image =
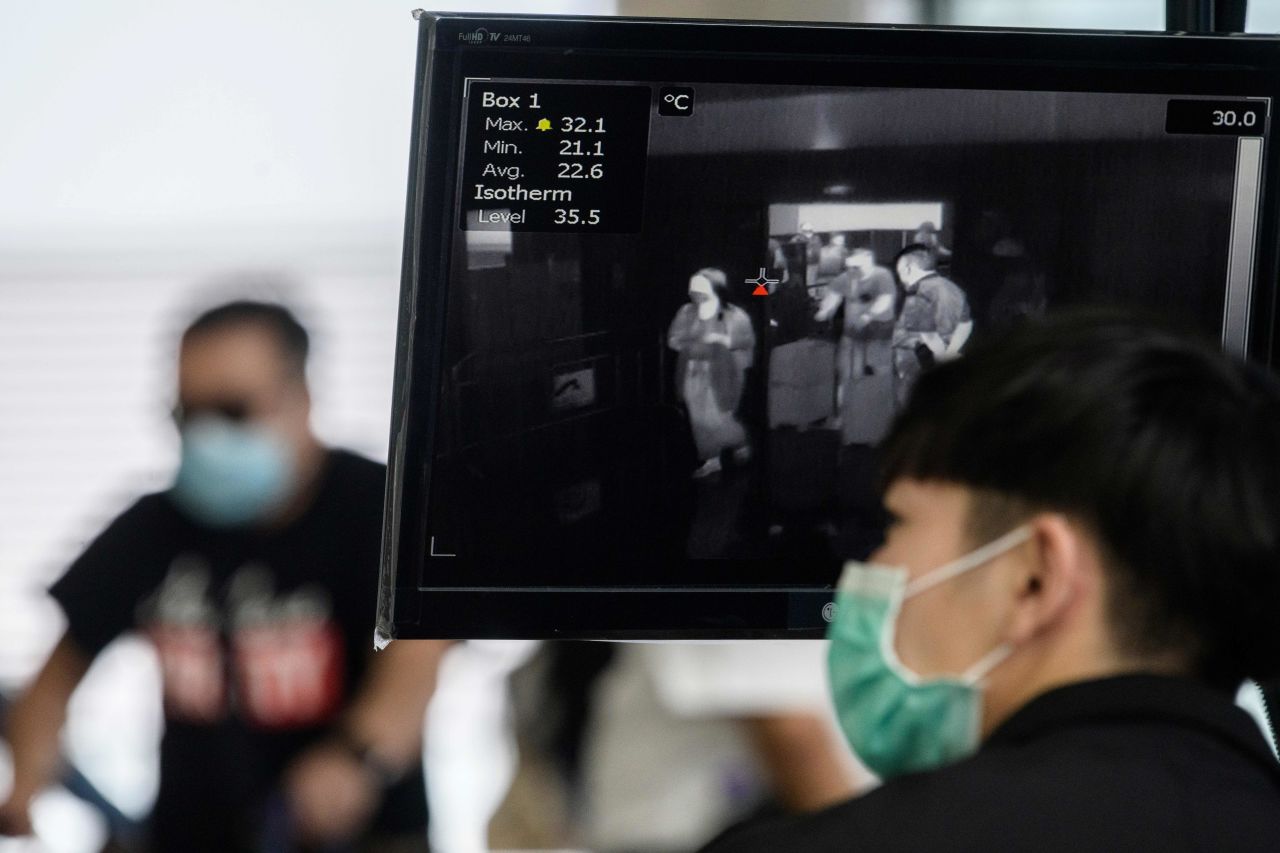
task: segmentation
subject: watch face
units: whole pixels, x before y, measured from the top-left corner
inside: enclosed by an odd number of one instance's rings
[[[1144,307],[1200,329],[1240,354],[1269,352],[1271,291],[1253,282],[1275,278],[1275,199],[1266,190],[1276,42],[1110,34],[994,32],[425,15],[416,101],[381,618],[387,636],[817,636],[842,561],[867,557],[883,536],[874,453],[921,372],[1008,326],[1062,307],[1103,303]]]

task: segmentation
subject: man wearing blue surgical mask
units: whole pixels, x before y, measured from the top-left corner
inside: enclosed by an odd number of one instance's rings
[[[250,308],[243,302],[238,310],[249,316],[260,312],[263,319],[226,323],[228,305],[215,315],[211,332],[207,315],[185,332],[179,360],[179,398],[173,415],[181,437],[181,459],[170,497],[190,517],[212,528],[275,527],[306,506],[328,455],[310,429],[310,396],[305,380],[306,336],[302,328],[282,313],[277,324],[264,320],[272,307]]]
[[[310,428],[310,397],[305,376],[309,336],[289,311],[278,305],[241,301],[214,308],[196,319],[182,335],[174,419],[181,438],[181,459],[170,490],[141,498],[106,529],[51,589],[67,617],[67,631],[33,684],[11,711],[8,736],[14,752],[14,785],[8,801],[0,805],[0,835],[28,833],[30,798],[57,775],[58,736],[68,698],[95,655],[124,630],[138,629],[154,642],[162,671],[166,720],[159,793],[149,827],[149,849],[163,851],[332,850],[425,851],[425,791],[419,759],[423,719],[442,645],[399,641],[374,657],[372,642],[385,467],[320,443]]]
[[[1280,849],[1280,766],[1259,725],[1232,702],[1243,680],[1275,678],[1280,662],[1280,385],[1259,369],[1233,362],[1207,346],[1123,315],[1088,313],[1029,325],[924,374],[882,448],[886,506],[891,518],[886,541],[867,563],[849,563],[838,585],[829,659],[832,693],[840,723],[852,748],[885,782],[871,793],[812,816],[734,830],[707,848],[715,853],[858,851],[1268,851]]]

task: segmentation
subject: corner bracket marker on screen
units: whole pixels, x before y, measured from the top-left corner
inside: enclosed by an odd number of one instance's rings
[[[1273,102],[1280,93],[1280,41],[1265,38],[421,14],[379,617],[379,637],[749,638],[823,636],[841,562],[870,554],[882,537],[874,452],[924,364],[924,335],[986,337],[1026,316],[1082,303],[1136,304],[1197,326],[1232,351],[1270,364],[1275,336],[1278,210]],[[923,299],[894,263],[906,246],[922,246],[935,265],[937,299]]]

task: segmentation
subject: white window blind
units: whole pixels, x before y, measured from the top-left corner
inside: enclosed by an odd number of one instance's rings
[[[311,376],[315,428],[324,441],[385,460],[388,433],[398,290],[399,245],[390,237],[345,228],[345,242],[323,233],[279,239],[273,247],[243,235],[231,241],[235,251],[207,244],[180,246],[167,234],[162,253],[133,247],[122,253],[0,256],[0,689],[10,692],[33,674],[62,630],[61,616],[44,591],[91,538],[140,494],[167,487],[176,459],[177,440],[167,416],[174,397],[174,347],[182,326],[200,309],[237,296],[285,298],[313,333]],[[144,814],[155,791],[154,749],[160,726],[156,667],[144,642],[120,642],[102,656],[73,701],[68,728],[69,753],[82,771],[124,810]],[[283,288],[262,285],[276,269],[286,271],[292,284]],[[251,279],[230,274],[237,269],[254,271]]]

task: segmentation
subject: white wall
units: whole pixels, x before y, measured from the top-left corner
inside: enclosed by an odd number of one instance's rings
[[[0,140],[0,230],[6,244],[31,231],[152,227],[361,222],[397,226],[402,211],[417,28],[405,0],[339,2],[288,0],[230,0],[210,4],[71,0],[67,2],[7,4],[0,39],[0,115],[6,118]],[[472,11],[612,11],[613,2],[472,1],[429,4],[435,9],[466,8]]]
[[[234,271],[286,272],[293,280],[283,294],[296,304],[317,338],[312,374],[318,431],[328,440],[385,457],[417,27],[402,0],[181,3],[70,0],[6,5],[0,31],[0,335],[0,688],[12,689],[31,675],[61,630],[60,616],[42,591],[104,523],[142,491],[166,486],[177,442],[164,413],[172,401],[172,358],[176,332],[197,308],[234,293],[215,281]],[[72,755],[91,778],[126,811],[144,813],[154,793],[158,713],[155,669],[145,645],[125,642],[108,651],[75,698],[68,732]],[[611,12],[614,2],[471,2],[430,4],[476,11]],[[90,849],[92,834],[58,818],[46,822],[55,850]],[[0,757],[0,799],[8,786]]]

